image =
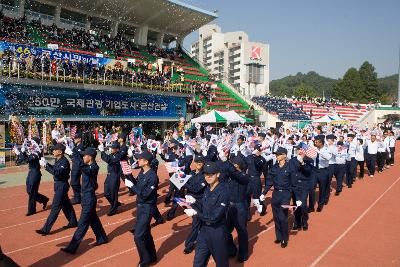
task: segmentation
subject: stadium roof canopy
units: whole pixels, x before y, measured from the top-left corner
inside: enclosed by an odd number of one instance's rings
[[[112,21],[116,21],[137,27],[147,25],[150,31],[163,32],[172,36],[179,37],[183,37],[202,26],[217,18],[217,14],[213,12],[207,11],[176,0],[36,0],[39,2],[54,6],[59,6],[66,9],[93,17],[96,17]]]

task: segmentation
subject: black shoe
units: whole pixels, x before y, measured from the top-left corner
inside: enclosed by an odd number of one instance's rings
[[[135,194],[135,193],[130,191],[128,195],[130,196],[134,196]]]
[[[133,235],[135,232],[135,228],[133,228],[130,230],[129,230]]]
[[[171,202],[172,201],[168,198],[167,197],[164,201],[165,205],[169,205]]]
[[[170,221],[174,219],[175,215],[176,214],[167,213],[167,217],[166,215],[168,221]]]
[[[317,212],[321,212],[323,209],[323,205],[318,205],[317,210]]]
[[[241,257],[237,257],[236,261],[240,263],[242,263],[248,260],[248,257],[243,257],[239,256]]]
[[[329,199],[327,199],[324,204],[327,205],[328,205],[329,201]]]
[[[348,188],[352,188],[352,184],[350,184],[349,183]]]
[[[308,225],[304,225],[306,226],[303,226],[303,231],[307,231],[308,229]]]
[[[49,199],[47,199],[43,204],[42,208],[44,211],[47,207]]]
[[[194,247],[188,247],[190,248],[185,248],[183,252],[185,254],[190,254],[194,249]]]
[[[335,194],[335,196],[339,196],[341,192],[342,191],[336,191]]]
[[[113,211],[115,212],[109,212],[108,211],[107,216],[112,216],[117,214],[117,211]]]
[[[108,240],[104,240],[106,241],[96,242],[92,245],[94,246],[98,246],[108,243]]]
[[[286,248],[288,244],[288,241],[282,241],[281,243],[281,247],[284,248]]]
[[[308,209],[308,213],[315,212],[315,208],[313,207],[309,208]]]
[[[279,240],[275,240],[274,243],[277,244],[281,243],[283,241]]]
[[[293,231],[297,231],[302,229],[296,225],[295,224],[292,228]]]
[[[75,251],[67,248],[65,247],[66,248],[62,248],[59,250],[72,255],[75,254]]]
[[[118,207],[123,205],[123,203],[119,202],[117,204]]]
[[[154,227],[158,225],[163,224],[165,223],[165,219],[163,218],[157,220],[150,226]]]
[[[68,224],[68,225],[61,227],[64,229],[74,228],[77,227],[77,224]]]
[[[28,212],[26,215],[27,216],[31,216],[37,213],[34,213],[36,212],[30,213]]]
[[[36,234],[37,233],[43,236],[49,235],[49,233],[44,231],[41,229],[40,230],[36,230]]]

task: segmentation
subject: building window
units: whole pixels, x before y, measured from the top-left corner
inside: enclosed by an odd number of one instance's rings
[[[247,81],[248,83],[263,84],[264,82],[264,65],[256,64],[251,64],[247,65]]]

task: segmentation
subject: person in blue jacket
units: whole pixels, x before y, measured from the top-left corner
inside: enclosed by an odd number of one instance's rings
[[[99,218],[96,212],[96,206],[97,200],[95,192],[98,187],[97,179],[99,168],[95,160],[97,153],[95,148],[90,147],[82,151],[83,158],[79,163],[79,168],[82,174],[82,188],[81,186],[82,199],[81,203],[82,209],[80,218],[78,222],[78,226],[70,242],[67,247],[60,249],[67,253],[74,254],[90,226],[92,229],[96,237],[96,241],[93,246],[101,245],[108,242],[106,234]],[[77,150],[72,153],[78,153],[81,155]]]

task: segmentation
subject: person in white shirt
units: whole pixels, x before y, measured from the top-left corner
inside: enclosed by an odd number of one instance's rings
[[[335,163],[334,166],[334,173],[336,180],[336,191],[335,195],[337,196],[341,193],[343,185],[343,180],[346,170],[346,160],[348,155],[347,154],[347,150],[342,141],[338,141],[337,143],[337,147],[334,152]]]
[[[61,138],[61,135],[57,127],[55,126],[52,131],[51,133],[53,145],[57,144],[59,139]]]
[[[363,146],[364,142],[363,139],[359,138],[358,140],[357,138],[357,144],[355,158],[357,162],[357,164],[359,168],[359,179],[365,178],[364,177],[364,156],[365,151]]]
[[[336,136],[332,134],[330,134],[326,136],[327,143],[327,147],[329,151],[332,155],[331,159],[329,160],[328,173],[328,182],[327,193],[327,198],[326,202],[329,202],[329,198],[331,190],[331,184],[334,173],[335,160],[335,156],[337,151],[337,146],[336,148],[335,142]]]
[[[378,143],[376,139],[376,134],[372,133],[371,135],[371,139],[369,141],[368,139],[366,144],[367,148],[367,152],[365,160],[369,172],[369,176],[374,178],[376,164],[378,147]]]
[[[394,159],[395,149],[396,139],[394,135],[394,131],[390,131],[388,132],[389,142],[389,151],[390,157],[389,155],[387,165],[393,166],[394,164]]]
[[[378,141],[377,160],[378,172],[381,173],[383,172],[387,155],[388,149],[389,151],[388,144],[384,142],[385,137],[386,139],[387,133],[385,133],[387,132],[383,133],[383,137],[378,138],[377,137]]]

